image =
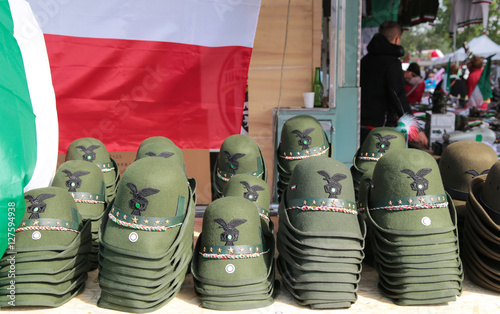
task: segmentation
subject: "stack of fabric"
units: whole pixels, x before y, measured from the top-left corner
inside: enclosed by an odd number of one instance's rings
[[[253,203],[239,196],[227,196],[213,201],[207,208],[203,217],[202,231],[197,240],[191,268],[194,281],[195,291],[201,302],[201,306],[209,309],[233,311],[266,307],[273,303],[277,292],[275,285],[274,249],[275,245],[273,234],[261,228],[261,219]]]
[[[99,167],[103,173],[106,187],[106,197],[109,202],[113,200],[115,196],[120,175],[118,165],[114,159],[109,154],[104,144],[96,138],[81,138],[72,142],[67,149],[66,160],[84,160],[93,163]]]
[[[218,158],[214,166],[212,173],[212,188],[213,192],[212,199],[214,200],[220,198],[224,187],[232,176],[236,174],[249,174],[258,177],[265,181],[267,180],[266,164],[261,149],[253,139],[248,136],[237,134],[227,137],[224,141],[221,146]]]
[[[399,131],[391,127],[379,127],[371,130],[353,158],[353,165],[351,168],[351,172],[354,184],[356,199],[358,196],[358,191],[361,178],[366,172],[374,168],[377,161],[387,152],[394,149],[406,148],[405,136]]]
[[[283,195],[279,208],[279,226],[277,234],[277,243],[279,254],[277,262],[284,286],[301,305],[308,305],[315,309],[349,308],[357,299],[358,284],[362,266],[365,231],[365,225],[358,215],[349,167],[334,159],[322,156],[315,158],[308,158],[298,163],[292,173],[289,184]]]
[[[0,262],[0,303],[0,307],[19,306],[38,306],[57,307],[65,303],[78,294],[83,291],[89,267],[88,256],[91,246],[90,222],[83,223],[73,199],[66,189],[55,187],[49,187],[31,190],[25,193],[26,209],[21,222],[15,233],[15,241],[11,242]]]
[[[476,176],[487,174],[489,170],[498,159],[496,152],[488,145],[482,142],[470,141],[461,141],[452,143],[445,148],[439,160],[439,169],[446,192],[452,197],[457,213],[459,231],[461,230],[464,222],[466,210],[466,202],[470,189],[470,183]],[[463,232],[458,232],[461,238]]]
[[[424,151],[409,148],[389,151],[375,165],[370,186],[366,190],[364,213],[372,232],[370,238],[375,257],[375,266],[379,275],[379,289],[397,305],[419,305],[440,304],[455,300],[462,290],[463,271],[460,258],[457,230],[456,211],[445,192],[437,164],[434,158]]]
[[[106,208],[107,204],[105,193],[105,187],[104,178],[101,170],[95,164],[80,160],[69,160],[60,165],[53,179],[52,186],[63,188],[67,190],[75,200],[79,214],[84,222],[90,221],[91,225],[92,241],[92,249],[89,255],[90,266],[90,270],[96,269],[98,265],[97,257],[98,253],[98,233],[103,214]]]
[[[500,204],[499,200],[500,180],[500,162],[496,162],[492,167],[487,175],[480,176],[472,180],[471,185],[471,190],[466,205],[467,207],[463,231],[463,237],[461,255],[464,262],[466,275],[476,283],[485,288],[498,292],[500,292]]]
[[[276,188],[279,202],[283,192],[288,186],[293,169],[300,161],[310,157],[325,156],[332,157],[331,145],[319,121],[313,117],[308,115],[298,115],[286,120],[282,128],[279,146],[277,150],[277,156],[276,160],[278,177]]]
[[[182,150],[171,140],[165,137],[160,136],[156,136],[145,139],[140,145],[137,151],[136,160],[147,157],[152,157],[169,158],[169,161],[177,165],[183,169],[186,174],[186,170],[185,163]],[[191,188],[191,192],[193,193],[194,202],[196,203],[196,179],[187,177],[187,173],[186,176]]]
[[[107,209],[101,225],[99,256],[99,273],[98,280],[102,291],[97,306],[127,312],[140,313],[149,312],[159,309],[177,295],[185,278],[192,255],[195,207],[192,194],[183,169],[167,158],[144,158],[135,161],[126,169],[120,182],[115,200]]]

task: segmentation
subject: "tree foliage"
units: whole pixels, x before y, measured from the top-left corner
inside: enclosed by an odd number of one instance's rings
[[[440,4],[437,17],[432,26],[427,23],[414,26],[408,31],[404,32],[401,43],[407,52],[418,52],[429,49],[439,49],[445,54],[453,51],[453,38],[449,38],[449,29],[451,10],[451,5],[450,0],[443,0]],[[500,44],[500,14],[498,7],[500,0],[494,0],[489,7],[489,14],[487,32],[488,37],[495,42]],[[456,49],[461,48],[463,41],[469,41],[474,38],[482,35],[482,24],[475,24],[458,30],[456,36]]]

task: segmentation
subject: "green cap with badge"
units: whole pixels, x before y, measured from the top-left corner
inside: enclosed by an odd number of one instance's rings
[[[364,238],[366,231],[364,223],[359,217],[354,194],[353,182],[349,168],[337,160],[324,156],[304,159],[297,163],[291,175],[289,184],[282,195],[279,207],[279,226],[277,234],[277,244],[279,255],[277,264],[285,287],[300,305],[308,305],[314,309],[325,309],[348,308],[357,300],[357,291],[363,257]]]
[[[244,135],[237,134],[228,137],[224,140],[220,148],[219,154],[212,173],[212,188],[213,194],[212,199],[214,200],[221,197],[225,186],[232,176],[239,174],[248,174],[257,177],[264,181],[267,181],[267,175],[266,164],[261,149],[251,137]]]
[[[225,196],[210,203],[204,213],[202,231],[198,238],[192,260],[191,271],[194,281],[195,291],[201,302],[202,307],[218,310],[233,310],[254,309],[268,306],[273,303],[278,289],[275,282],[274,259],[275,244],[273,234],[267,230],[262,228],[261,218],[252,201],[239,196]]]
[[[25,203],[26,209],[21,222],[15,233],[15,240],[9,246],[0,261],[1,268],[0,273],[0,307],[21,306],[39,306],[56,307],[65,303],[84,289],[89,267],[88,255],[91,250],[91,222],[83,222],[73,198],[65,189],[57,187],[48,187],[30,190],[25,193]],[[11,302],[12,288],[10,288],[14,279],[15,302]],[[14,278],[10,270],[12,265],[15,265]]]
[[[109,201],[113,200],[115,196],[118,183],[120,176],[118,165],[114,159],[109,154],[104,144],[96,138],[81,138],[73,141],[68,147],[66,155],[66,161],[71,160],[84,160],[96,164],[101,170],[103,174],[106,187],[106,196]]]
[[[99,275],[98,280],[102,291],[97,306],[126,312],[139,313],[149,312],[159,309],[171,300],[179,291],[184,280],[192,255],[195,205],[193,195],[183,168],[172,158],[142,158],[133,162],[125,171],[119,185],[116,197],[108,207],[101,222],[99,257]]]
[[[297,115],[285,121],[281,131],[280,143],[276,152],[276,160],[278,174],[277,191],[279,199],[289,183],[290,177],[294,168],[300,161],[311,157],[324,156],[331,157],[332,153],[331,144],[326,135],[319,121],[311,115]]]
[[[99,167],[92,163],[81,160],[69,160],[59,166],[52,182],[52,186],[64,188],[74,199],[77,205],[77,208],[84,222],[88,220],[91,224],[92,240],[92,252],[89,254],[90,268],[92,270],[97,268],[98,237],[98,232],[102,217],[107,205],[107,199],[105,193],[105,186],[103,173]]]
[[[379,275],[379,290],[397,305],[422,305],[446,303],[455,300],[462,290],[463,271],[459,252],[456,211],[453,203],[445,191],[437,163],[431,155],[423,151],[409,148],[392,150],[379,159],[375,165],[370,183],[361,190],[365,195],[360,198],[364,204],[363,214],[371,231],[369,240],[374,257],[374,265]]]

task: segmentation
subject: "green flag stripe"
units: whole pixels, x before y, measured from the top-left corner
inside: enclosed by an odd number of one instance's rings
[[[492,97],[492,93],[490,80],[491,64],[491,59],[493,55],[488,57],[487,56],[487,61],[480,78],[477,84],[482,95],[484,100],[486,100]]]
[[[0,115],[2,120],[0,124],[1,143],[0,166],[0,253],[4,253],[6,249],[15,251],[15,244],[7,249],[8,242],[21,220],[25,210],[24,197],[24,188],[31,178],[36,162],[36,126],[20,47],[14,35],[15,27],[11,9],[11,3],[6,0],[0,0],[0,68],[3,73],[0,77]]]

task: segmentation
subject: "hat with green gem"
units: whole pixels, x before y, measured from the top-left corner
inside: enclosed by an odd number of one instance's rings
[[[277,169],[279,176],[279,180],[277,188],[278,195],[281,195],[284,190],[289,183],[289,179],[294,168],[300,161],[311,157],[324,156],[332,157],[331,145],[319,121],[311,115],[297,115],[285,121],[281,131],[280,143],[276,153]]]
[[[462,256],[467,273],[474,282],[487,289],[495,291],[500,291],[499,263],[500,261],[500,208],[498,200],[498,194],[500,190],[500,161],[497,161],[491,168],[487,175],[481,175],[471,180],[471,189],[468,196],[466,204],[466,212],[464,224],[461,256]]]
[[[479,175],[486,174],[493,165],[498,159],[496,152],[488,145],[482,142],[470,141],[460,141],[449,144],[443,151],[439,160],[439,168],[445,189],[450,195],[458,211],[459,225],[462,225],[465,214],[465,204],[470,188],[470,183],[472,179]]]
[[[236,134],[226,138],[221,145],[218,157],[212,173],[212,180],[213,200],[220,197],[225,186],[231,177],[237,174],[248,174],[259,178],[266,182],[267,178],[266,164],[261,149],[251,137],[244,135]]]
[[[362,175],[367,171],[373,168],[376,162],[386,153],[391,150],[405,148],[407,147],[404,134],[392,127],[379,127],[371,130],[368,134],[361,146],[356,153],[353,159],[353,165],[351,168],[351,172],[353,177],[355,190],[357,193],[358,186]]]
[[[239,196],[227,196],[213,201],[204,212],[202,231],[197,240],[191,267],[196,291],[202,306],[210,309],[229,310],[253,309],[269,306],[274,302],[276,292],[274,276],[274,238],[272,233],[262,228],[260,215],[251,201]]]
[[[88,255],[91,248],[90,222],[83,223],[78,211],[75,202],[66,189],[55,187],[49,187],[30,190],[25,193],[25,211],[19,226],[15,233],[15,242],[11,243],[0,262],[3,267],[0,271],[0,286],[4,288],[0,294],[0,303],[1,307],[16,306],[43,306],[56,307],[68,301],[74,296],[83,290],[89,267]],[[9,287],[13,278],[9,266],[15,264],[15,303],[9,302],[11,293]]]
[[[357,299],[357,284],[360,276],[363,253],[365,230],[363,221],[359,217],[355,200],[353,184],[349,168],[344,164],[334,159],[324,156],[301,160],[295,167],[291,175],[289,184],[282,196],[279,208],[278,248],[279,252],[278,263],[284,286],[300,304],[308,305],[315,309],[318,303],[323,308],[348,308]],[[318,279],[308,283],[308,290],[300,284],[307,275]],[[333,285],[337,285],[337,289],[329,289]]]
[[[83,160],[94,163],[100,168],[103,173],[106,187],[106,198],[110,201],[114,198],[116,191],[120,175],[118,165],[114,159],[109,154],[104,144],[96,138],[81,138],[73,141],[68,147],[66,155],[66,161],[71,160]]]
[[[66,189],[76,202],[79,213],[84,221],[89,220],[91,224],[93,245],[91,254],[88,256],[91,263],[90,268],[93,269],[97,268],[98,232],[102,216],[106,207],[107,203],[105,192],[105,185],[102,171],[95,164],[80,160],[69,160],[60,165],[53,179],[52,185]]]
[[[398,305],[421,305],[443,303],[455,300],[462,290],[463,271],[459,255],[456,214],[455,208],[444,188],[436,160],[428,153],[415,149],[397,149],[389,152],[379,159],[374,168],[370,184],[363,189],[364,215],[371,232],[369,240],[373,251],[375,267],[379,274],[379,290]]]
[[[240,196],[252,202],[256,205],[259,214],[264,221],[268,224],[270,223],[269,207],[270,205],[270,189],[266,182],[255,176],[247,174],[237,174],[231,178],[225,186],[222,195],[223,197],[230,196]]]
[[[101,224],[99,258],[99,282],[102,292],[97,306],[128,312],[149,312],[160,308],[170,301],[178,292],[191,260],[194,228],[194,199],[183,168],[175,160],[167,158],[142,158],[135,161],[126,169],[120,182],[115,200],[109,205]],[[128,293],[132,289],[136,294]],[[124,290],[125,285],[129,288]]]

